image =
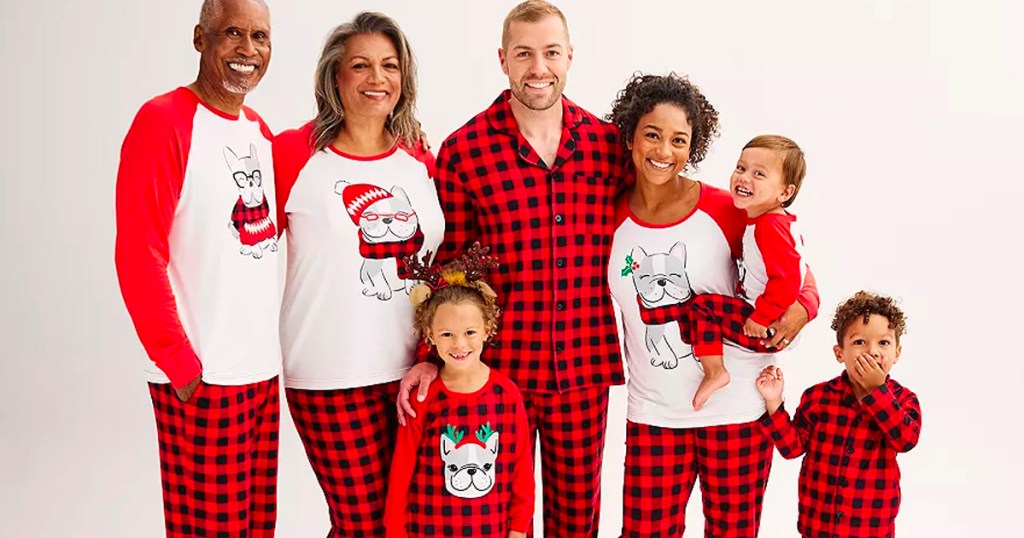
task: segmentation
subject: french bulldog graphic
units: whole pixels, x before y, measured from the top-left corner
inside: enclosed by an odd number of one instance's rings
[[[223,148],[223,154],[239,192],[239,196],[232,211],[231,220],[227,225],[234,236],[241,244],[240,253],[247,256],[251,255],[253,259],[260,259],[266,249],[275,253],[278,249],[275,225],[271,219],[269,205],[264,195],[262,176],[255,145],[250,143],[248,155],[240,157],[229,147]]]
[[[686,248],[684,243],[676,242],[667,253],[648,254],[641,246],[635,246],[630,255],[632,279],[642,304],[649,308],[685,303],[694,296],[686,272]],[[683,341],[678,330],[678,322],[659,325],[650,325],[646,327],[645,341],[648,351],[652,353],[651,364],[656,367],[671,369],[676,368],[680,359],[692,356],[691,346]]]
[[[364,284],[363,295],[384,301],[390,300],[394,291],[407,290],[410,285],[403,277],[404,269],[401,259],[418,252],[423,242],[423,235],[420,229],[418,217],[407,194],[401,187],[395,186],[389,191],[370,184],[351,184],[345,181],[338,181],[335,185],[335,193],[342,196],[347,214],[359,228],[360,254],[364,259],[360,271],[360,281]]]
[[[472,499],[483,497],[492,490],[495,482],[495,464],[499,449],[499,433],[491,429],[489,422],[476,431],[476,438],[462,443],[465,432],[450,425],[440,437],[440,453],[444,466],[445,489],[451,494],[459,498]]]

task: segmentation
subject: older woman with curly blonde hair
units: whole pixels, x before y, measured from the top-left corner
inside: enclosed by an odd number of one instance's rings
[[[444,234],[444,220],[430,171],[434,158],[421,144],[420,122],[416,119],[416,65],[407,39],[395,21],[379,13],[365,12],[332,30],[325,43],[315,74],[316,117],[302,127],[281,133],[274,141],[279,226],[287,232],[287,281],[281,313],[281,335],[286,393],[289,409],[330,508],[331,536],[384,536],[383,521],[387,479],[397,427],[394,405],[398,382],[415,360],[414,312],[407,295],[411,287],[403,257],[436,252]]]

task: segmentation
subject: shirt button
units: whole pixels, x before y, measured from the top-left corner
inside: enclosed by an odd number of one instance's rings
[[[853,446],[848,446],[846,452],[851,455],[854,454],[855,450]]]
[[[564,221],[564,217],[560,214],[556,214],[558,215],[555,215],[554,219],[556,223],[560,224]]]
[[[560,268],[565,266],[565,260],[564,258],[560,258],[556,260],[556,266]]]
[[[844,477],[843,476],[840,480],[840,486],[845,487],[847,487],[848,486],[848,482],[846,478]]]
[[[555,349],[556,353],[562,353],[564,349],[564,347],[562,343],[558,343],[555,345]]]
[[[558,302],[556,305],[556,310],[560,311],[564,310],[565,306],[565,303],[563,302]]]
[[[839,523],[844,516],[843,511],[842,513],[841,511],[836,514],[835,519],[836,523]]]

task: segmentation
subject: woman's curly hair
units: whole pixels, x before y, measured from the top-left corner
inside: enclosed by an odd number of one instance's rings
[[[719,136],[718,112],[707,100],[700,90],[687,79],[672,72],[665,76],[636,73],[618,94],[606,119],[617,126],[623,146],[632,141],[640,119],[644,115],[650,113],[658,104],[673,104],[684,110],[692,128],[689,157],[687,163],[695,168],[704,159],[710,146],[712,139]]]
[[[843,346],[843,339],[848,328],[852,322],[860,318],[866,324],[872,314],[882,316],[889,321],[888,327],[894,330],[898,345],[901,336],[906,333],[906,317],[893,298],[864,291],[859,291],[852,297],[840,305],[836,310],[831,326],[836,333],[837,343]]]

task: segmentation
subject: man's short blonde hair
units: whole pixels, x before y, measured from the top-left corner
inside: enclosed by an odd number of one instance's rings
[[[544,0],[525,0],[513,8],[504,19],[502,35],[502,49],[508,48],[509,30],[512,22],[516,22],[535,23],[549,16],[557,16],[562,22],[565,29],[567,40],[568,41],[569,32],[566,19],[561,10],[551,3]]]

